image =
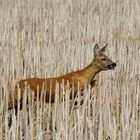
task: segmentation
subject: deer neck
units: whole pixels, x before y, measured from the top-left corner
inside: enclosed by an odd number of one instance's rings
[[[85,75],[87,79],[88,82],[91,82],[93,80],[97,73],[99,73],[101,71],[97,65],[96,64],[94,60],[89,64],[89,65],[82,70],[83,75]]]

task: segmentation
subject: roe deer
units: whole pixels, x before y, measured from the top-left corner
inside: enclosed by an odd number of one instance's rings
[[[64,83],[64,86],[67,85],[67,80],[69,83],[70,88],[71,88],[73,84],[74,88],[74,94],[76,95],[78,88],[78,82],[80,86],[80,87],[84,87],[86,83],[89,84],[91,84],[91,87],[93,87],[95,83],[94,76],[101,71],[106,70],[110,70],[115,68],[116,67],[116,63],[115,63],[111,60],[105,55],[102,53],[105,51],[107,44],[101,49],[100,50],[98,44],[95,44],[94,49],[94,54],[95,58],[93,60],[89,65],[82,69],[74,72],[72,72],[62,76],[53,78],[31,78],[18,81],[15,86],[14,91],[14,100],[12,98],[9,98],[8,106],[8,110],[12,109],[13,108],[17,105],[17,102],[22,100],[23,95],[26,83],[27,83],[32,91],[34,91],[34,95],[37,96],[37,89],[39,94],[41,97],[41,92],[44,82],[46,85],[46,93],[45,91],[46,97],[46,102],[49,102],[50,92],[50,87],[51,89],[51,102],[54,102],[55,92],[56,87],[56,83],[60,84]],[[20,92],[20,98],[18,98],[18,86],[21,91]],[[14,101],[14,103],[12,102]],[[38,87],[40,88],[37,88]]]

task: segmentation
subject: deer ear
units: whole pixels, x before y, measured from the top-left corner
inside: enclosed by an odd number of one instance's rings
[[[97,55],[98,54],[100,49],[99,50],[99,45],[97,44],[95,44],[94,49],[94,55]]]
[[[105,52],[107,45],[108,47],[108,42],[99,52],[101,53]]]

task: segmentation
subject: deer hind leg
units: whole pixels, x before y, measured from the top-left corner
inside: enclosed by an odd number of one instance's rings
[[[14,103],[11,99],[8,103],[8,110],[14,109],[15,111],[15,115],[17,115],[18,111],[18,102],[14,101]],[[9,127],[10,128],[12,124],[12,114],[9,119],[8,125]],[[19,106],[21,107],[19,108],[21,111],[22,107],[22,99],[19,103],[21,104]]]
[[[8,101],[8,110],[10,110],[14,109],[15,111],[15,115],[17,115],[18,109],[18,107],[20,111],[22,108],[22,96],[21,91],[18,90],[17,86],[16,84],[14,91],[11,91]],[[9,119],[8,126],[11,127],[12,123],[12,115]]]

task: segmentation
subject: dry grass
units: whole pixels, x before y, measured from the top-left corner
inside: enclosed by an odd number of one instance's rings
[[[41,0],[5,0],[0,0],[0,47],[0,106],[0,139],[4,139],[8,140],[15,139],[32,139],[43,140],[43,139],[68,140],[140,140],[140,135],[140,62],[140,4],[139,0],[106,0],[102,1],[88,0],[80,0],[82,1],[70,0],[66,1],[62,0]],[[98,85],[92,90],[86,89],[85,93],[84,104],[74,109],[71,106],[72,104],[67,97],[63,103],[56,102],[53,106],[40,102],[30,102],[27,113],[25,104],[23,109],[16,117],[13,110],[7,112],[7,99],[10,92],[11,83],[16,80],[31,77],[47,77],[60,75],[85,67],[93,58],[92,50],[95,43],[99,43],[101,46],[108,42],[109,44],[107,54],[113,60],[117,62],[117,69],[114,71],[103,72],[95,79],[98,79]],[[8,127],[8,118],[11,114],[13,122],[10,130]],[[94,99],[91,101],[88,96],[94,93]],[[30,124],[28,126],[28,115]],[[30,92],[32,91],[27,91],[26,94]],[[68,94],[69,88],[66,92]]]

